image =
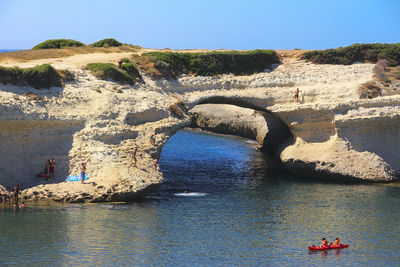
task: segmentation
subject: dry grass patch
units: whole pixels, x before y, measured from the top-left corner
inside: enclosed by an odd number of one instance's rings
[[[359,89],[360,98],[366,98],[371,99],[382,95],[385,91],[396,90],[396,83],[393,82],[400,80],[400,66],[394,67],[388,67],[387,64],[388,61],[386,59],[382,59],[377,62],[373,69],[373,80],[365,83],[360,86]]]
[[[189,112],[184,102],[180,100],[177,100],[179,101],[173,104],[168,107],[168,110],[173,116],[178,118],[181,119],[185,118],[185,113]]]
[[[108,47],[110,48],[85,46],[81,47],[71,47],[59,49],[52,49],[30,50],[26,50],[0,53],[0,62],[9,61],[21,62],[25,62],[31,60],[43,59],[52,58],[59,58],[66,57],[78,54],[101,53],[126,52],[134,52],[138,51],[141,47],[128,45],[124,45],[119,47]]]
[[[136,65],[145,75],[150,77],[153,79],[160,79],[164,77],[168,79],[173,78],[173,76],[172,75],[168,75],[168,72],[164,73],[163,73],[161,69],[156,68],[156,60],[150,57],[141,56],[137,55],[132,55],[131,58],[132,60]]]
[[[367,99],[365,98],[371,99],[382,95],[382,91],[381,87],[377,83],[373,81],[370,81],[363,84],[359,87],[360,98],[363,99]]]

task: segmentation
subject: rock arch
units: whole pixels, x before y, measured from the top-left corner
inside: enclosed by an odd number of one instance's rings
[[[216,96],[201,100],[190,110],[192,118],[192,126],[199,127],[203,129],[219,133],[228,134],[232,134],[256,140],[260,144],[260,148],[265,152],[279,155],[283,148],[293,142],[293,136],[288,126],[285,122],[272,112],[264,108],[239,98],[233,98]]]

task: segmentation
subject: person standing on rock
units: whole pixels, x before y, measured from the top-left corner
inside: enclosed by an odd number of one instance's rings
[[[136,156],[137,152],[137,147],[136,147],[133,152],[132,155],[132,159],[133,161],[132,166],[135,167],[136,167],[137,160]]]
[[[156,171],[158,168],[158,160],[157,157],[154,161],[154,166]]]
[[[155,140],[156,133],[152,134],[154,135],[151,135],[150,140],[150,142],[154,147],[155,145],[156,138]]]
[[[294,98],[295,100],[295,102],[299,102],[299,97],[300,91],[298,87],[295,92]]]
[[[9,200],[9,197],[6,191],[3,191],[1,194],[3,205],[5,205],[7,200]]]
[[[18,202],[20,190],[19,184],[16,184],[14,187],[14,203],[18,208]]]
[[[84,181],[86,173],[86,168],[85,163],[82,162],[81,165],[80,169],[81,183],[84,183]]]
[[[49,178],[54,178],[55,174],[55,161],[53,157],[50,161],[49,174]]]

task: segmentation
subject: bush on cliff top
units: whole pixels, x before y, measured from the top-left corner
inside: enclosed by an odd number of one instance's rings
[[[115,39],[111,38],[107,39],[104,39],[93,43],[89,46],[98,47],[118,47],[123,45],[123,44]]]
[[[50,39],[52,40],[47,40],[37,45],[32,48],[33,50],[46,49],[58,49],[66,47],[78,47],[85,46],[85,44],[81,43],[81,42],[69,39]]]
[[[400,65],[400,43],[396,44],[381,44],[378,43],[374,44],[354,44],[350,46],[346,47],[342,47],[334,49],[318,50],[306,52],[303,54],[302,58],[314,62],[312,63],[327,64],[342,64],[346,65],[351,64],[355,62],[370,62],[374,63],[381,59],[386,59],[388,62],[388,66],[393,66]]]
[[[152,58],[156,61],[155,68],[162,73],[165,73],[165,69],[169,71],[172,77],[175,77],[183,73],[208,76],[230,73],[237,75],[250,74],[264,71],[266,68],[270,68],[272,64],[280,62],[279,57],[274,50],[255,50],[251,51],[233,51],[219,52],[197,53],[184,53],[162,52],[152,52],[143,54],[143,56]]]
[[[37,89],[48,88],[54,86],[62,86],[62,78],[59,74],[50,64],[44,64],[36,67],[26,69],[22,69],[17,67],[11,68],[0,67],[0,82],[6,84],[12,84],[22,86],[31,86]]]
[[[107,80],[114,80],[114,81],[132,85],[137,82],[141,82],[142,78],[139,73],[135,66],[129,61],[124,60],[121,65],[121,69],[118,69],[117,66],[111,63],[91,63],[87,65],[88,68],[94,76],[100,79]]]

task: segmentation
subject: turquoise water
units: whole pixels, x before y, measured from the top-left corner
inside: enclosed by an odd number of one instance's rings
[[[253,144],[241,139],[188,131],[181,131],[172,137],[163,150],[160,165],[165,175],[166,183],[159,191],[138,202],[120,205],[114,204],[84,204],[52,206],[33,206],[17,211],[8,208],[0,209],[0,265],[13,265],[67,266],[74,265],[97,266],[101,265],[114,266],[302,266],[310,265],[367,266],[399,265],[400,261],[398,240],[400,229],[400,187],[384,185],[348,185],[318,182],[301,179],[273,171],[263,154],[253,149]],[[309,253],[306,246],[318,242],[323,236],[331,240],[338,236],[351,247],[335,251]]]

